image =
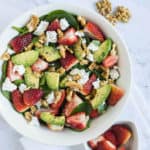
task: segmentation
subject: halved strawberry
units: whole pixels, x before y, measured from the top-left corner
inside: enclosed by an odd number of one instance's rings
[[[75,34],[76,30],[74,28],[70,28],[65,32],[64,36],[59,39],[58,43],[64,45],[70,45],[68,46],[75,44],[78,40],[78,38]]]
[[[56,109],[54,110],[58,109],[58,111],[65,99],[65,94],[66,96],[65,91],[66,90],[62,90],[60,91],[61,93],[57,99],[55,99],[54,103],[51,104],[51,108]]]
[[[30,90],[26,90],[23,94],[23,99],[25,104],[29,106],[33,106],[34,105],[40,100],[43,95],[43,91],[40,89],[28,89]]]
[[[13,104],[15,108],[18,112],[23,112],[29,108],[24,102],[23,99],[23,97],[20,91],[18,90],[16,90],[11,93],[12,101]]]
[[[71,116],[71,114],[76,107],[83,102],[81,98],[75,94],[73,94],[72,99],[72,100],[68,102],[65,106],[64,111],[65,116],[67,116],[67,118],[70,114]]]
[[[109,131],[106,131],[103,135],[105,139],[109,141],[116,146],[117,146],[117,142],[116,138],[114,134],[111,130],[107,130]]]
[[[95,81],[96,81],[97,78],[95,74],[92,74],[89,79],[83,86],[83,88],[81,92],[83,95],[87,95],[90,94],[91,90],[92,92],[93,87],[92,83]]]
[[[98,142],[98,146],[97,146],[96,150],[117,150],[116,146],[114,145],[109,141],[105,140]]]
[[[80,112],[78,113],[77,113],[67,118],[67,124],[72,128],[78,130],[82,130],[86,128],[87,127],[87,123],[89,119],[88,115],[87,117],[85,113],[86,112]]]
[[[47,31],[57,31],[55,30],[60,29],[60,23],[58,19],[56,19],[50,23],[47,29]]]
[[[10,41],[10,45],[15,52],[17,53],[21,52],[24,48],[30,44],[32,40],[32,36],[33,37],[31,33],[26,33],[28,34],[20,35],[16,37]]]
[[[48,63],[45,61],[39,58],[32,66],[32,70],[36,72],[40,72],[46,70],[48,67]]]
[[[97,109],[93,110],[92,110],[90,114],[90,118],[95,119],[93,118],[97,118],[100,114]]]
[[[89,147],[93,150],[95,150],[97,148],[98,144],[98,142],[105,140],[106,139],[102,136],[100,136],[96,138],[89,141],[88,142]]]
[[[119,150],[126,150],[125,146],[122,146],[117,149]]]
[[[108,99],[108,104],[110,105],[114,105],[122,98],[124,94],[124,90],[121,88],[113,84],[111,84],[111,88],[112,86],[111,91],[109,98]]]
[[[68,70],[72,67],[78,63],[78,59],[72,54],[70,52],[66,51],[65,58],[61,58],[60,60],[62,67],[66,69],[67,70]]]
[[[131,137],[132,133],[131,132],[126,126],[122,125],[114,125],[111,129],[115,136],[116,136],[117,142],[117,146],[119,146],[127,143]]]
[[[93,38],[101,41],[102,43],[104,40],[104,36],[101,30],[98,26],[91,22],[88,22],[85,27],[84,30],[84,32],[88,34]]]
[[[23,78],[22,77],[18,72],[15,72],[13,71],[14,65],[12,62],[13,61],[8,61],[7,68],[7,76],[10,80],[11,81],[19,80]]]
[[[103,62],[104,67],[108,67],[107,68],[114,66],[118,61],[118,56],[113,56],[111,55],[107,57],[103,60],[102,64]]]

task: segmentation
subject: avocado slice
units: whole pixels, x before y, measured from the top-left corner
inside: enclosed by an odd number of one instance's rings
[[[25,82],[28,87],[37,88],[39,88],[39,78],[33,74],[33,73],[30,67],[27,67],[24,75]]]
[[[52,90],[58,90],[59,86],[59,75],[60,77],[59,73],[53,72],[48,72],[44,75],[46,75],[46,80],[48,87]]]
[[[46,61],[51,62],[55,61],[61,58],[60,54],[59,54],[58,50],[57,50],[53,47],[45,46],[39,49],[38,50],[40,54],[40,56],[42,56]]]
[[[28,51],[17,54],[13,56],[12,57],[12,62],[17,65],[22,65],[26,66],[26,67],[31,65],[37,60],[39,56],[39,52],[34,50],[30,50],[32,51]]]
[[[111,91],[111,85],[107,84],[102,87],[96,90],[96,94],[94,98],[91,100],[91,104],[94,110],[95,109],[96,109],[106,101]]]
[[[73,49],[74,47],[74,53],[77,58],[77,59],[81,60],[85,57],[85,53],[81,46],[82,41],[81,40],[77,40],[79,41],[74,45]]]
[[[106,58],[110,51],[112,46],[112,40],[110,39],[105,40],[101,45],[100,45],[98,50],[94,52],[94,60],[98,63],[100,63]]]
[[[66,87],[66,83],[68,80],[67,76],[66,76],[61,80],[60,84],[60,88],[65,88]]]
[[[51,125],[55,125],[64,126],[65,122],[65,116],[55,116],[48,112],[42,112],[40,115],[40,119],[46,123]]]

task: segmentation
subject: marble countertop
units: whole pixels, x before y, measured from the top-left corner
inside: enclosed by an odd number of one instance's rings
[[[150,15],[149,11],[150,9],[150,1],[148,0],[141,1],[137,0],[132,1],[122,0],[112,0],[114,6],[119,5],[124,5],[128,7],[131,11],[132,13],[132,18],[128,24],[118,24],[116,27],[120,33],[121,33],[127,44],[129,48],[129,52],[131,56],[132,63],[133,77],[135,83],[145,98],[145,102],[148,104],[146,105],[150,104],[150,102],[148,98],[150,97],[150,65],[149,61],[150,55],[150,19],[149,21]],[[24,12],[28,10],[52,0],[29,0],[27,3],[27,0],[0,0],[1,3],[0,8],[0,32],[4,29],[7,24],[8,24],[19,15],[23,12]],[[20,137],[20,135],[8,127],[8,129],[9,130],[0,132],[0,136],[5,135],[1,141],[0,143],[4,150],[10,150],[10,146],[12,150],[22,150],[21,146],[18,142],[18,137]],[[96,0],[81,0],[81,3],[86,3],[85,7],[86,6],[95,9],[94,2],[98,1]],[[7,126],[5,122],[0,118],[0,125],[1,123],[0,129],[3,130],[3,126]],[[74,0],[70,0],[69,2],[76,1]],[[4,142],[8,140],[7,144]],[[64,1],[62,0],[57,0],[60,1]]]

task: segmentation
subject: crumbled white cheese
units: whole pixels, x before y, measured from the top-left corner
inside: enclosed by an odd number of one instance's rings
[[[37,28],[34,32],[35,35],[39,36],[44,33],[44,32],[47,28],[49,24],[49,22],[43,21],[41,21]]]
[[[93,40],[88,46],[87,48],[92,51],[94,52],[94,51],[98,50],[100,43],[99,41],[95,40]]]
[[[2,86],[2,90],[5,91],[10,91],[11,92],[17,89],[17,86],[11,82],[9,78],[6,78]]]
[[[117,80],[118,79],[120,75],[118,70],[114,69],[111,69],[110,72],[110,78],[113,80]]]
[[[38,118],[33,116],[31,122],[30,120],[29,125],[37,127],[40,127],[40,123],[38,119],[36,119]]]
[[[25,67],[22,65],[15,65],[13,68],[13,72],[15,73],[16,71],[19,75],[23,75],[25,72]]]
[[[55,92],[51,92],[47,97],[47,100],[48,104],[52,104],[53,103],[55,98],[54,93]]]
[[[65,18],[61,18],[63,19],[60,19],[60,26],[61,30],[65,31],[63,30],[65,30],[70,26],[68,22]]]
[[[75,34],[76,36],[80,37],[84,37],[84,32],[80,31],[76,31]]]
[[[82,40],[82,44],[86,44],[86,39],[84,38],[80,39]]]
[[[47,31],[46,34],[46,43],[48,46],[48,43],[56,43],[57,41],[57,35],[56,31]]]
[[[39,101],[34,105],[36,105],[39,110],[41,106],[41,102]]]
[[[72,70],[71,70],[70,74],[73,75],[74,75],[78,74],[80,70],[76,68]]]
[[[93,53],[92,55],[90,52],[87,56],[87,59],[92,62],[94,61]]]
[[[19,90],[22,94],[23,92],[24,94],[24,92],[27,88],[27,86],[26,85],[22,83],[21,85],[20,83]]]
[[[98,89],[100,86],[100,80],[98,78],[97,80],[92,83],[92,84],[94,88],[94,89]]]
[[[13,54],[15,53],[12,49],[8,47],[7,50],[8,54],[12,55]]]
[[[63,130],[64,126],[56,125],[52,125],[52,124],[48,126],[51,130],[55,131],[59,131]]]

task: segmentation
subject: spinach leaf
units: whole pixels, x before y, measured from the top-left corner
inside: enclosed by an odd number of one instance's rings
[[[103,104],[98,107],[98,112],[101,114],[105,112],[107,108],[108,107],[106,103]]]
[[[16,80],[15,79],[14,84],[18,86],[23,83],[24,83],[24,80],[22,79],[18,79],[20,80]]]
[[[12,28],[18,32],[18,33],[22,35],[28,33],[28,30],[26,26],[22,27],[20,27],[12,26]]]
[[[44,16],[40,17],[40,20],[45,20],[51,22],[57,18],[58,19],[62,18],[66,18],[70,25],[77,29],[79,28],[79,25],[76,19],[72,14],[67,12],[63,10],[56,10],[54,11],[53,11]]]

